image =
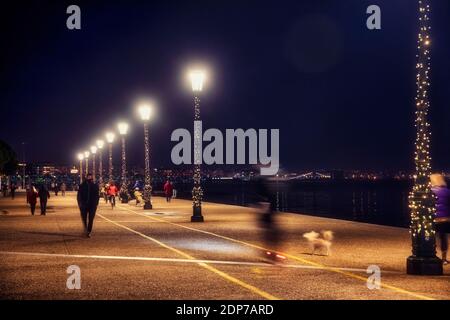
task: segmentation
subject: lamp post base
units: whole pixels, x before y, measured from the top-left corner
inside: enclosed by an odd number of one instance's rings
[[[424,257],[411,256],[407,258],[407,274],[412,275],[443,275],[443,267],[442,260],[436,257],[428,257],[424,258]]]
[[[151,202],[146,202],[143,207],[144,210],[150,210],[152,209],[152,205]]]
[[[201,207],[195,207],[194,205],[193,210],[193,215],[191,217],[191,222],[204,222],[204,217],[202,215],[201,211]]]

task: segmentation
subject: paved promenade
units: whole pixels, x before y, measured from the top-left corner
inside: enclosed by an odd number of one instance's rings
[[[0,198],[0,298],[5,299],[450,299],[450,268],[446,266],[444,277],[406,276],[405,261],[410,252],[409,230],[286,213],[280,214],[278,222],[285,238],[281,250],[288,259],[281,265],[270,264],[263,258],[265,246],[257,220],[258,214],[253,209],[227,205],[204,203],[205,223],[190,223],[191,201],[174,199],[169,205],[161,198],[153,198],[154,210],[147,212],[131,203],[118,205],[114,210],[102,202],[98,210],[92,238],[83,238],[81,223],[74,193],[68,193],[66,197],[51,197],[47,216],[31,216],[22,193],[14,200]],[[302,233],[311,231],[332,230],[335,234],[331,256],[312,255]],[[381,267],[381,289],[369,290],[366,283],[368,276],[366,269],[370,264]],[[81,271],[81,290],[69,290],[66,286],[69,265],[78,265]]]

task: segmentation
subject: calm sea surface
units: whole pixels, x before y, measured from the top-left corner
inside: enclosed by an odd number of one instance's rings
[[[412,187],[412,182],[392,180],[386,181],[358,181],[342,180],[340,181],[306,181],[284,182],[272,182],[272,190],[274,190],[274,203],[279,211],[302,213],[312,215],[393,226],[408,227],[409,223],[408,194]],[[257,201],[255,190],[255,184],[250,182],[234,180],[230,181],[207,182],[203,183],[205,201],[225,203],[246,206]],[[174,186],[179,192],[179,197],[190,198],[190,185],[179,185]]]

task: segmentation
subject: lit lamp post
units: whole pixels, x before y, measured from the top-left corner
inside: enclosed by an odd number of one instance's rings
[[[95,146],[91,146],[90,149],[92,155],[93,161],[93,168],[92,173],[94,182],[96,179],[96,159],[97,147]]]
[[[97,140],[96,143],[98,149],[99,155],[99,184],[103,184],[103,160],[102,152],[104,145],[104,141],[102,140]]]
[[[118,130],[121,137],[122,143],[122,168],[121,187],[120,194],[121,202],[124,203],[128,203],[128,201],[130,197],[128,190],[127,174],[126,165],[126,142],[125,137],[128,131],[129,126],[128,124],[124,122],[120,122],[119,124],[118,122]]]
[[[194,183],[192,191],[193,209],[193,214],[191,218],[191,222],[203,222],[204,220],[202,213],[201,203],[202,201],[203,191],[201,187],[201,168],[200,168],[202,152],[200,143],[194,143],[194,160],[193,181]],[[194,70],[189,74],[194,95],[194,141],[200,141],[202,133],[201,125],[199,121],[201,121],[200,106],[200,100],[199,96],[202,91],[205,78],[205,73],[200,70]]]
[[[113,167],[112,152],[113,154],[112,145],[113,143],[115,138],[115,134],[111,132],[106,133],[106,139],[109,145],[109,169],[108,167],[109,173],[109,182],[112,182],[113,180]]]
[[[88,174],[89,172],[89,164],[88,160],[90,155],[90,152],[89,151],[85,151],[84,153],[85,163],[85,173]]]
[[[145,178],[144,193],[143,197],[144,201],[144,210],[148,210],[152,209],[151,196],[152,187],[151,186],[150,158],[150,149],[149,136],[148,123],[150,119],[152,112],[152,106],[149,104],[142,104],[138,107],[138,111],[142,120],[144,124],[144,141],[145,163]]]
[[[415,157],[416,171],[413,189],[409,198],[409,202],[411,213],[411,222],[410,229],[412,240],[412,254],[407,260],[407,273],[419,275],[443,275],[443,270],[442,261],[436,257],[436,234],[434,221],[436,209],[435,208],[435,200],[431,187],[430,177],[431,173],[430,140],[431,136],[430,131],[430,125],[427,120],[430,104],[429,95],[430,85],[429,74],[431,69],[430,56],[431,37],[430,32],[430,9],[429,0],[419,0],[419,26],[417,64],[416,63],[417,74],[416,79],[417,83],[416,110],[416,128],[417,132]]]
[[[80,163],[79,162],[80,166],[79,174],[80,178],[80,184],[82,183],[83,171],[83,163],[84,155],[83,153],[79,153],[77,156],[78,159]]]

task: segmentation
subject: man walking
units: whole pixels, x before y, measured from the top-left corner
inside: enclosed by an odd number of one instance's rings
[[[41,185],[39,189],[38,196],[40,200],[40,203],[41,215],[46,215],[47,203],[48,199],[50,198],[50,194],[46,186],[45,185]]]
[[[85,235],[90,238],[90,235],[92,231],[95,215],[99,201],[99,189],[98,185],[93,182],[93,177],[91,173],[88,173],[84,182],[80,186],[77,195],[77,199],[81,215],[83,226],[85,231]]]

